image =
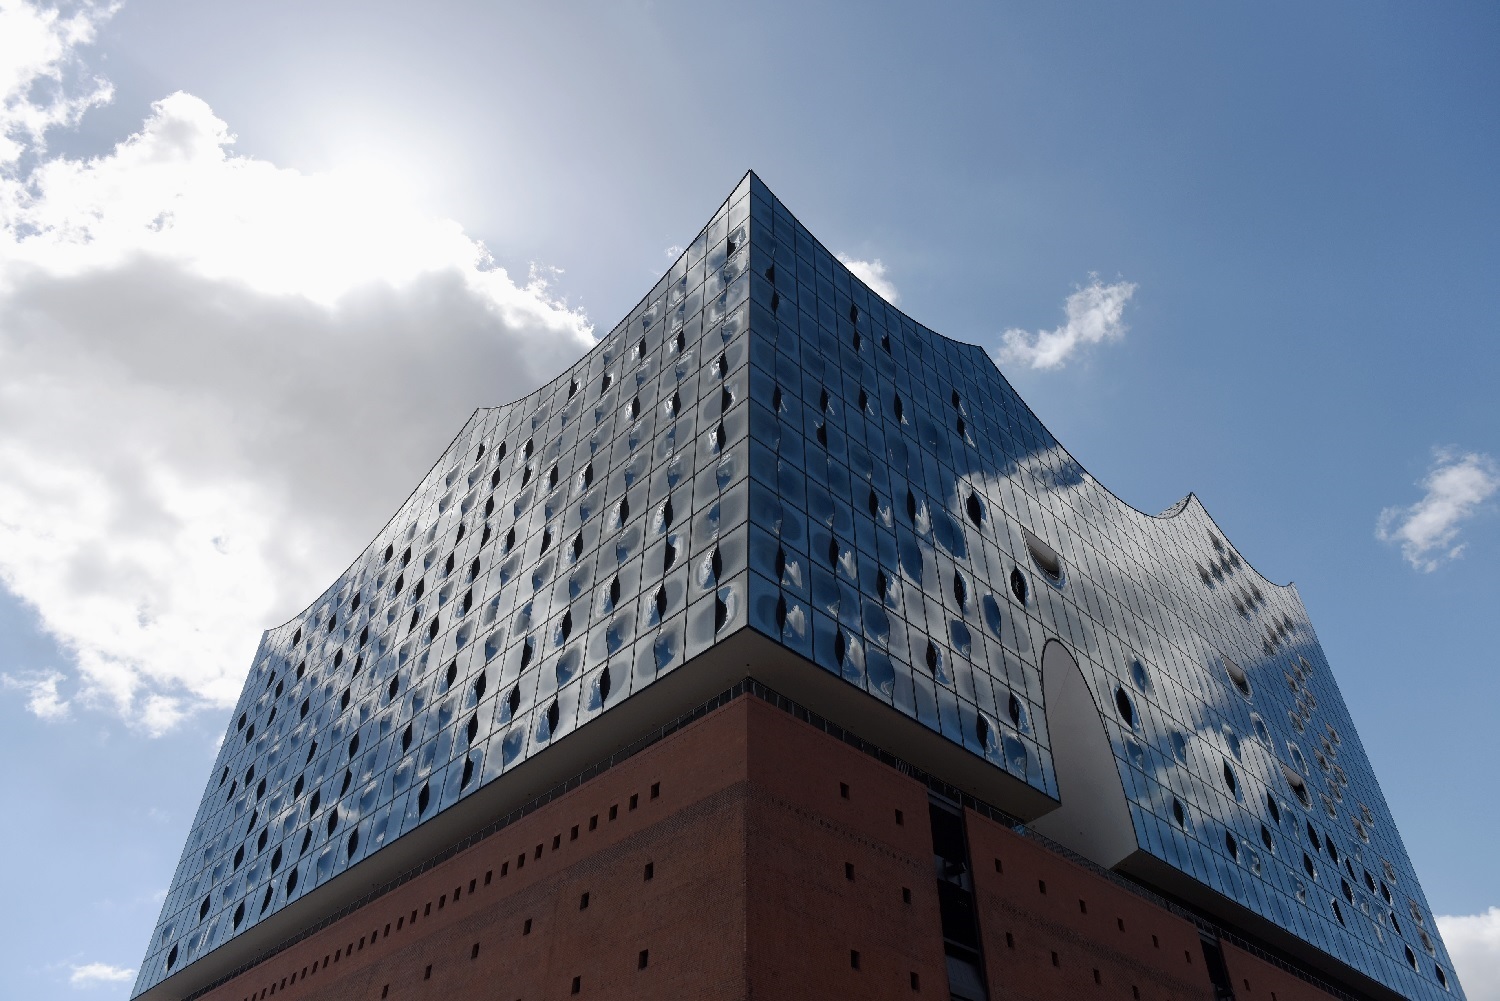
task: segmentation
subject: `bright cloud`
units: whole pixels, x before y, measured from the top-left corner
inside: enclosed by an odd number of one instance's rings
[[[372,174],[307,174],[230,152],[235,138],[201,99],[179,92],[157,102],[141,130],[92,160],[45,156],[34,134],[78,112],[7,112],[6,133],[26,149],[0,170],[0,584],[25,603],[71,655],[72,703],[107,707],[150,732],[162,732],[195,708],[232,704],[262,629],[287,619],[334,579],[395,509],[475,407],[509,402],[571,362],[594,341],[587,318],[552,295],[546,268],[514,281],[458,224],[403,207],[400,190]],[[8,110],[56,78],[91,32],[35,8],[0,0],[0,16],[48,23],[58,47],[26,58],[29,76],[4,83]],[[40,715],[67,711],[53,672],[6,681]]]
[[[19,0],[0,0],[0,168],[15,163],[26,151],[40,149],[47,131],[56,126],[74,123],[87,109],[108,100],[112,90],[106,82],[95,80],[80,88],[71,86],[70,71],[77,68],[76,49],[92,40],[98,24],[113,12],[114,6],[85,1],[71,16],[64,16],[58,9],[41,7]]]
[[[898,305],[900,296],[899,292],[889,277],[887,268],[879,258],[867,261],[840,254],[837,259],[868,287],[891,305]]]
[[[1483,913],[1463,916],[1437,916],[1436,921],[1469,1001],[1500,1001],[1500,907],[1492,907]]]
[[[1022,365],[1037,369],[1061,368],[1082,346],[1123,339],[1127,328],[1123,320],[1123,311],[1139,286],[1123,281],[1105,285],[1093,274],[1089,284],[1074,291],[1065,302],[1066,321],[1062,326],[1049,330],[1033,332],[1012,328],[1003,333],[999,357],[1000,363]]]
[[[1461,525],[1479,512],[1480,506],[1500,489],[1500,468],[1492,457],[1478,452],[1464,452],[1451,448],[1435,448],[1433,465],[1419,485],[1426,491],[1422,498],[1408,507],[1387,507],[1379,516],[1376,532],[1380,540],[1399,544],[1406,560],[1419,572],[1431,572],[1444,562],[1459,557],[1466,545],[1458,540]]]
[[[68,701],[62,697],[59,691],[59,684],[65,680],[60,672],[48,671],[24,672],[18,676],[0,672],[0,688],[21,692],[25,697],[28,710],[41,719],[50,720],[61,719],[68,716],[70,706]]]
[[[128,983],[135,977],[136,969],[119,967],[97,962],[73,966],[69,979],[71,985],[78,988],[88,988],[107,984]]]

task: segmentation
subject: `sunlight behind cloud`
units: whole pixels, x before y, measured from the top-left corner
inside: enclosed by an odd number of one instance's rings
[[[94,159],[48,157],[27,128],[5,125],[26,149],[0,177],[0,581],[74,657],[72,666],[5,680],[37,715],[56,718],[79,705],[106,706],[148,732],[162,733],[195,708],[232,705],[262,629],[286,619],[336,576],[395,508],[474,407],[509,402],[576,358],[594,342],[587,318],[554,297],[556,270],[539,267],[517,282],[453,221],[424,214],[402,193],[399,175],[372,166],[311,175],[231,152],[234,136],[205,102],[180,91],[156,103],[140,131]],[[69,62],[89,33],[75,30],[54,57],[31,59],[34,78]]]

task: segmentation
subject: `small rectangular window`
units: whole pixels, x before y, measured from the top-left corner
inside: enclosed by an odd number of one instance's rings
[[[904,826],[904,815],[902,810],[897,809],[894,811],[895,823],[899,826]]]
[[[473,945],[471,951],[471,959],[477,959],[479,954],[480,944],[476,942]]]
[[[918,973],[914,972],[910,972],[909,976],[910,980],[910,987],[912,991],[920,991],[920,979]]]
[[[542,855],[544,848],[544,844],[538,843],[535,848],[535,858],[539,859]]]
[[[847,861],[844,865],[845,879],[852,881],[854,878],[854,865]]]
[[[1001,861],[997,856],[994,860],[995,873],[1003,873],[1003,866]]]
[[[579,836],[579,825],[573,825],[570,832],[570,840],[577,840]]]
[[[453,895],[456,903],[460,899],[462,891],[462,887],[456,887]]]
[[[526,918],[523,924],[523,935],[529,935],[532,930],[532,918]]]
[[[1124,932],[1125,930],[1125,924],[1122,918],[1117,918],[1117,926],[1119,931]]]
[[[447,894],[440,896],[438,903],[439,910],[444,908]]]
[[[1038,880],[1039,893],[1046,894],[1047,890],[1046,888],[1046,884],[1044,880]]]
[[[1131,989],[1133,1001],[1139,1001],[1140,997],[1139,989],[1137,985],[1132,985]],[[1273,995],[1273,1001],[1275,1001],[1274,994]]]
[[[902,887],[902,893],[903,903],[907,904],[911,904],[911,890],[907,887]]]
[[[388,922],[384,927],[384,934],[387,938],[391,933],[391,926]]]
[[[581,895],[580,900],[579,909],[582,910],[588,908],[590,900],[590,895],[587,891]]]
[[[492,880],[493,874],[493,870],[487,870],[484,879],[484,885],[489,886]]]
[[[1079,903],[1080,912],[1086,914],[1087,912],[1087,908],[1086,901],[1080,898]]]
[[[1052,950],[1051,955],[1051,962],[1054,967],[1060,967],[1060,961],[1058,953]]]
[[[644,880],[649,881],[654,878],[654,862],[646,862],[644,869]]]
[[[650,797],[652,800],[659,798],[660,792],[660,783],[657,782],[652,784],[650,791]]]
[[[612,821],[616,819],[618,814],[618,804],[613,804],[609,809],[609,820]]]
[[[1102,984],[1101,973],[1096,967],[1093,971],[1093,978],[1096,985]]]
[[[850,964],[851,968],[856,970],[860,969],[860,953],[856,950],[850,950]]]
[[[1159,940],[1157,935],[1153,934],[1151,937],[1152,939],[1153,947],[1159,948]]]
[[[1006,944],[1008,948],[1015,949],[1015,943],[1013,935],[1010,931],[1005,933]]]
[[[598,821],[598,815],[594,815],[590,818],[589,825],[589,830],[592,831],[597,829]]]
[[[571,992],[573,994],[579,994],[581,991],[581,976],[576,976],[572,979]]]
[[[388,998],[389,984],[383,985],[382,991],[381,998]]]
[[[526,860],[526,856],[524,852],[518,855],[517,862],[517,868],[518,870],[524,867],[524,864]]]
[[[840,782],[839,787],[840,793],[840,797],[844,799],[850,799],[850,786],[846,783]]]
[[[424,974],[424,980],[431,980],[432,967],[430,964],[426,966]]]
[[[648,967],[649,959],[649,950],[641,950],[638,955],[638,969],[645,969]]]
[[[638,806],[638,794],[632,794],[629,799],[629,810],[635,810]]]
[[[398,917],[398,920],[396,924],[396,929],[401,930],[404,925],[405,919],[404,915],[403,917]]]

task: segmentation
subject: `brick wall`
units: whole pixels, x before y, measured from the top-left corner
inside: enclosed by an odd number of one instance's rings
[[[749,998],[948,998],[927,786],[754,697],[730,703],[208,994],[208,1001],[380,999]],[[1195,926],[979,814],[966,813],[978,921],[992,1000],[1207,1001],[1214,996]],[[1225,962],[1240,1001],[1326,1001],[1327,995],[1245,952],[1225,946]]]
[[[209,1001],[238,1001],[271,996],[312,999],[571,998],[576,976],[580,995],[635,998],[744,996],[745,718],[753,699],[741,699],[669,737],[498,833],[214,990]]]

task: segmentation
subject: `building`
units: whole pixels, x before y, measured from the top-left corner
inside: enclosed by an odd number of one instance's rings
[[[1092,479],[1040,424],[980,348],[943,339],[882,301],[841,266],[751,173],[631,315],[565,374],[512,405],[477,411],[380,536],[307,611],[263,636],[135,985],[138,998],[675,997],[1017,997],[1462,998],[1431,913],[1297,592],[1256,574],[1192,495],[1155,517],[1132,510]]]

